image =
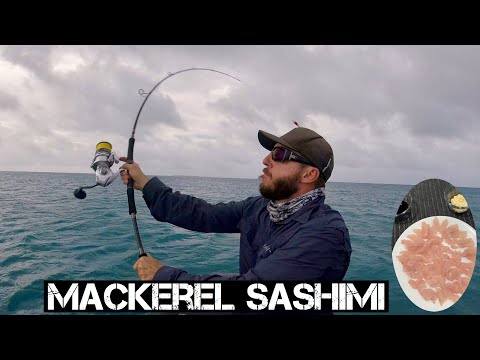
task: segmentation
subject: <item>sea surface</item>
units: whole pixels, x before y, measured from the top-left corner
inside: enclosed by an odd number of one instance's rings
[[[131,268],[139,256],[128,210],[126,188],[119,179],[106,188],[98,187],[86,191],[88,196],[83,200],[75,199],[73,192],[78,186],[94,185],[94,174],[33,173],[23,172],[0,172],[0,315],[44,314],[44,280],[119,280],[123,281],[138,280],[136,272]],[[391,241],[394,215],[403,198],[414,185],[361,184],[357,183],[329,183],[326,189],[326,202],[342,214],[349,229],[353,251],[350,266],[344,280],[389,280],[389,312],[385,314],[432,314],[415,306],[404,294],[395,275],[391,255]],[[140,193],[136,190],[137,219],[142,242],[146,251],[169,265],[197,274],[224,273],[236,273],[238,269],[239,234],[204,234],[190,231],[153,219]],[[258,179],[234,179],[176,176],[158,176],[174,190],[198,197],[212,203],[241,200],[258,194]],[[469,287],[457,303],[438,314],[480,314],[480,274],[477,251],[477,262]],[[480,222],[480,188],[459,188],[469,202],[476,224]]]

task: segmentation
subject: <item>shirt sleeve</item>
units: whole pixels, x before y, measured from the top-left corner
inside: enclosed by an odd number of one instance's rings
[[[154,280],[183,281],[211,281],[234,280],[261,281],[265,280],[282,281],[294,280],[299,281],[341,281],[344,277],[349,266],[351,251],[348,230],[331,227],[324,228],[319,231],[312,227],[307,227],[300,230],[284,245],[265,258],[260,258],[256,265],[243,274],[231,276],[227,276],[215,274],[203,276],[190,274],[183,270],[167,266],[160,269],[155,275]]]
[[[199,232],[234,233],[239,232],[238,223],[242,217],[245,204],[253,197],[243,201],[213,204],[208,203],[204,200],[177,192],[172,192],[171,188],[167,186],[156,177],[152,177],[143,188],[143,197],[152,215],[156,220],[170,223],[177,226],[190,230]]]

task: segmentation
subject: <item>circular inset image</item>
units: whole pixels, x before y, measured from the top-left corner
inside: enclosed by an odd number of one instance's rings
[[[474,270],[477,250],[477,241],[475,229],[463,221],[453,217],[445,216],[432,216],[420,220],[411,225],[401,234],[396,242],[392,252],[392,257],[395,273],[403,291],[412,302],[420,308],[427,311],[436,312],[444,310],[455,304],[467,289]]]

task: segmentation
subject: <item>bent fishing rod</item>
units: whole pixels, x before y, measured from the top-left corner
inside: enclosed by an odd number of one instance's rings
[[[189,71],[200,70],[216,72],[230,77],[240,82],[240,80],[226,73],[212,69],[206,68],[188,68],[190,69],[185,69],[172,73],[170,73],[155,85],[150,92],[144,93],[142,89],[139,90],[140,95],[145,96],[145,98],[141,105],[136,117],[131,136],[128,144],[127,163],[133,163],[133,155],[135,139],[135,132],[139,117],[147,100],[154,91],[165,81],[169,78],[180,73]],[[127,187],[127,193],[129,208],[129,214],[130,214],[139,252],[139,257],[146,256],[143,247],[138,228],[136,217],[136,208],[134,196],[133,180],[130,176]]]
[[[74,195],[81,200],[87,196],[83,189],[93,188],[98,185],[106,186],[113,182],[119,172],[113,174],[109,168],[114,162],[118,163],[118,158],[115,154],[111,152],[111,144],[107,142],[101,142],[97,144],[95,156],[91,166],[96,171],[97,177],[97,184],[89,187],[81,187],[75,190]],[[194,67],[177,71],[172,73],[170,72],[153,87],[151,91],[147,93],[140,89],[139,94],[145,98],[140,107],[135,120],[131,136],[128,143],[127,159],[127,163],[132,164],[135,140],[135,133],[139,118],[146,102],[152,93],[166,80],[178,74],[189,71],[195,71],[199,70],[215,72],[232,78],[240,82],[239,79],[224,72],[208,68],[196,68]],[[127,186],[127,191],[128,205],[139,254],[139,258],[147,255],[144,250],[140,236],[136,216],[137,212],[135,203],[133,183],[133,180],[130,176]]]

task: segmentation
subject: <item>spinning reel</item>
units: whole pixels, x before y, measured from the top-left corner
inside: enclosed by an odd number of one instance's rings
[[[74,192],[75,197],[79,199],[84,199],[86,196],[86,192],[82,189],[89,189],[95,187],[99,185],[105,187],[112,183],[120,173],[120,170],[114,173],[111,168],[114,163],[119,163],[119,159],[117,155],[112,151],[112,145],[108,142],[99,142],[96,146],[96,151],[93,159],[91,164],[91,168],[95,171],[96,179],[96,184],[91,186],[87,186],[78,188]]]

